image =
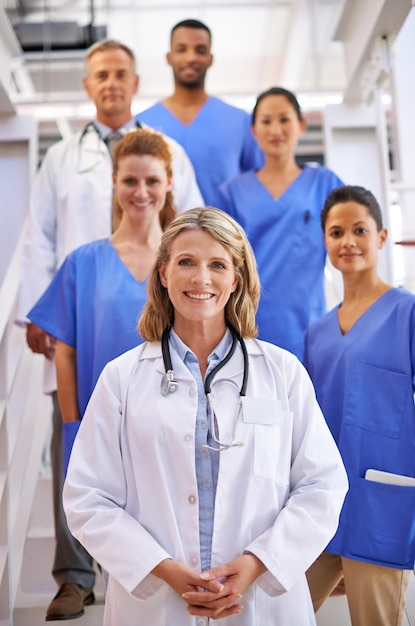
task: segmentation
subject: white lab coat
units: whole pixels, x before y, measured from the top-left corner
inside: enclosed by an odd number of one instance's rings
[[[103,371],[91,399],[74,445],[64,488],[64,504],[70,530],[109,574],[104,621],[104,626],[201,626],[209,620],[189,616],[184,601],[165,583],[149,572],[165,558],[172,557],[200,571],[198,504],[194,441],[197,395],[196,384],[187,368],[172,348],[172,362],[179,388],[175,393],[163,397],[159,392],[164,369],[159,342],[141,345],[109,363]],[[268,569],[247,591],[241,601],[244,606],[242,614],[220,620],[222,626],[312,626],[315,620],[304,572],[325,547],[337,528],[338,518],[347,488],[347,479],[340,456],[316,401],[313,388],[305,370],[293,355],[270,344],[249,339],[247,343],[250,364],[247,393],[236,436],[245,445],[221,452],[215,506],[212,548],[212,567],[226,562],[248,550],[258,556]],[[217,374],[212,384],[212,393],[221,439],[224,443],[232,439],[235,411],[243,373],[243,356],[239,346],[233,357]]]
[[[19,324],[27,322],[27,314],[50,283],[58,268],[68,254],[79,246],[94,240],[108,237],[111,233],[112,195],[112,161],[108,150],[91,123],[83,133],[78,132],[58,142],[50,147],[35,178],[32,193],[29,223],[24,242],[22,257],[22,280],[17,309],[16,320]],[[173,196],[179,212],[199,206],[205,205],[196,182],[193,167],[184,150],[175,140],[167,137],[173,151]],[[49,361],[46,365],[45,392],[56,390],[56,384],[53,363]]]

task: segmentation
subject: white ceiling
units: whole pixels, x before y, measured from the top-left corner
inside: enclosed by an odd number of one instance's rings
[[[340,93],[344,90],[346,81],[342,42],[332,40],[346,0],[94,0],[3,0],[3,6],[11,22],[42,22],[46,37],[49,23],[73,21],[81,25],[94,24],[107,26],[107,36],[119,39],[133,48],[137,56],[141,79],[139,96],[135,105],[138,110],[151,101],[167,95],[172,89],[171,72],[164,61],[168,49],[170,28],[180,20],[188,18],[200,19],[211,28],[213,36],[214,65],[208,74],[207,87],[210,92],[250,107],[257,94],[270,86],[280,84],[301,94]],[[83,52],[46,52],[16,55],[13,63],[14,91],[13,100],[18,103],[73,103],[86,101],[81,86]]]
[[[74,29],[84,29],[93,24],[96,29],[105,28],[107,36],[121,40],[133,49],[137,57],[141,88],[133,104],[133,112],[138,113],[155,101],[168,95],[173,90],[172,73],[165,61],[171,27],[179,21],[188,18],[200,19],[212,29],[212,45],[215,61],[207,76],[207,91],[251,112],[257,95],[272,86],[281,85],[296,92],[306,116],[308,127],[300,146],[302,153],[313,155],[322,152],[321,112],[326,103],[368,98],[388,77],[388,63],[379,52],[385,43],[388,53],[415,0],[0,0],[0,113],[31,113],[38,119],[40,153],[61,136],[81,127],[94,116],[94,108],[82,89],[84,46],[77,50],[50,50],[49,39],[60,28],[59,41],[72,35]],[[17,29],[29,26],[39,29],[35,39],[44,48],[40,51],[23,53],[16,35]]]

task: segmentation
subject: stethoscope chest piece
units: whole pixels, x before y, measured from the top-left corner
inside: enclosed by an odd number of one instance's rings
[[[231,326],[230,328],[232,335],[232,344],[230,349],[222,361],[215,366],[207,376],[204,382],[204,389],[210,409],[211,419],[211,433],[216,446],[205,444],[202,447],[218,452],[236,447],[243,447],[244,442],[235,440],[237,430],[239,414],[242,404],[242,399],[246,394],[248,378],[249,363],[247,350],[243,340]],[[233,436],[230,443],[224,443],[220,441],[217,430],[215,413],[211,397],[211,384],[216,373],[224,367],[233,355],[237,345],[238,339],[242,349],[244,360],[244,371],[242,385],[240,391],[240,399],[235,414]],[[167,327],[163,333],[161,342],[163,359],[165,369],[165,373],[162,378],[160,390],[163,396],[167,396],[177,390],[179,381],[175,380],[169,348],[169,335],[170,329]]]
[[[162,395],[165,396],[176,391],[178,387],[178,382],[174,379],[174,375],[173,370],[167,370],[165,374],[162,378],[160,390]]]

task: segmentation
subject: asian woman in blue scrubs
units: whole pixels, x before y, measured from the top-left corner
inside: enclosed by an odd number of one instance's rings
[[[343,275],[344,300],[323,318],[311,324],[306,335],[305,363],[316,389],[317,398],[341,453],[348,475],[350,486],[341,514],[338,531],[324,552],[309,570],[308,579],[314,606],[317,611],[343,576],[353,626],[399,626],[403,620],[406,589],[415,558],[415,489],[405,477],[415,477],[415,296],[401,288],[394,288],[379,277],[377,269],[378,250],[384,246],[387,237],[379,205],[371,192],[359,186],[346,186],[332,191],[325,204],[321,218],[327,252],[332,263]]]
[[[298,165],[295,156],[296,146],[306,124],[298,102],[294,94],[280,87],[273,87],[259,96],[253,112],[252,129],[265,158],[264,166],[260,170],[246,172],[223,184],[219,191],[220,196],[219,207],[236,219],[245,229],[256,256],[262,289],[257,318],[260,338],[285,348],[302,358],[305,331],[309,323],[325,313],[324,271],[326,255],[320,228],[320,213],[325,200],[332,189],[344,183],[332,172],[323,166]]]

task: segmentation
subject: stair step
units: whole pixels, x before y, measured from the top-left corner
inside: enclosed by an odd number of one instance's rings
[[[45,626],[45,616],[47,606],[51,599],[50,597],[42,607],[18,608],[15,609],[13,617],[13,626]],[[76,620],[76,626],[102,626],[103,620],[104,606],[104,602],[96,602],[95,604],[85,607],[85,614]]]
[[[54,538],[53,510],[52,497],[52,481],[50,475],[40,475],[37,484],[35,494],[33,507],[30,518],[28,533],[28,537],[35,537],[33,538],[45,537]]]
[[[22,568],[20,580],[20,591],[24,594],[33,594],[44,593],[50,595],[56,594],[56,585],[51,575],[51,571],[54,555],[55,540],[53,536],[49,538],[45,537],[36,538],[32,537],[27,538],[25,545],[24,551]]]

